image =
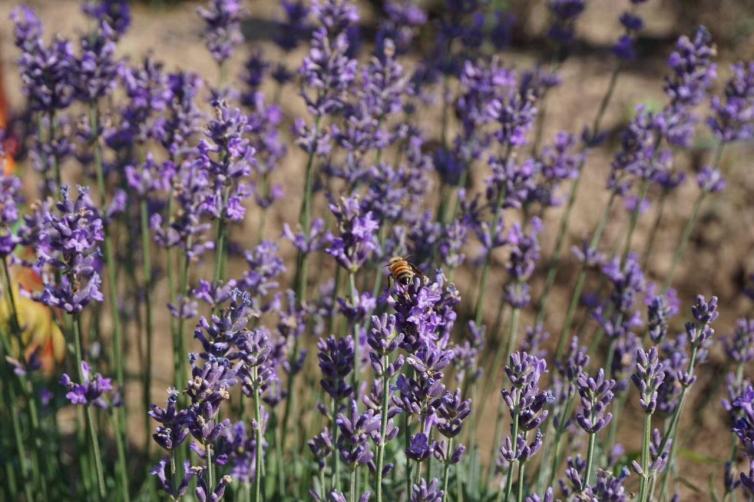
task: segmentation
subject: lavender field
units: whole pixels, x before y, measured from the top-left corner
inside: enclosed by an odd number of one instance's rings
[[[675,23],[667,2],[655,0],[500,2],[489,0],[352,0],[50,1],[11,1],[0,7],[0,416],[0,501],[184,501],[475,502],[754,500],[754,293],[752,141],[754,137],[754,56],[752,40],[722,7],[708,30],[692,11]]]

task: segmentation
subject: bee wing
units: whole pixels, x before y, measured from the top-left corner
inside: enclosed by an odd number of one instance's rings
[[[411,269],[417,276],[421,278],[423,282],[429,282],[429,278],[416,266],[412,263],[411,262],[407,262]]]

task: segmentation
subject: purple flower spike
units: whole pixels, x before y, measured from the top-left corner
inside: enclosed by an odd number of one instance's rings
[[[432,481],[428,483],[425,479],[421,479],[419,483],[413,485],[410,497],[410,502],[442,502],[444,499],[444,493],[440,485],[440,481],[437,479],[432,479]]]
[[[222,64],[232,55],[233,51],[243,40],[240,28],[241,3],[237,0],[210,0],[207,7],[199,8],[198,12],[205,23],[203,36],[207,49],[218,64]]]
[[[615,385],[615,380],[606,378],[604,370],[600,368],[596,376],[591,377],[584,373],[580,375],[577,381],[577,385],[580,398],[581,407],[575,416],[580,427],[586,432],[590,434],[596,433],[608,425],[612,418],[612,414],[605,411],[615,397],[612,390]]]
[[[704,166],[696,176],[697,184],[702,191],[710,193],[718,193],[725,189],[726,183],[720,170],[710,166]]]
[[[369,439],[379,442],[380,428],[380,416],[371,410],[360,413],[356,402],[352,400],[350,406],[348,415],[339,414],[336,420],[339,431],[337,446],[340,456],[344,463],[351,465],[356,464],[367,465],[374,470],[374,454],[369,448]]]
[[[42,25],[35,12],[28,7],[23,6],[12,10],[11,19],[14,24],[15,43],[21,52],[18,64],[20,72],[23,92],[28,98],[30,108],[34,111],[51,113],[69,106],[73,98],[73,77],[76,60],[69,42],[56,36],[48,47],[43,44]]]
[[[170,471],[170,458],[163,458],[151,469],[150,474],[157,478],[159,488],[168,495],[177,500],[183,497],[187,491],[189,483],[196,474],[196,470],[192,469],[189,460],[185,461],[183,468],[183,479],[174,487],[172,481]]]
[[[725,85],[723,98],[713,97],[711,104],[713,114],[707,121],[708,125],[719,140],[726,142],[745,140],[754,137],[754,62],[739,63],[732,66],[732,76]]]
[[[24,244],[34,246],[37,254],[37,260],[33,268],[42,276],[44,287],[43,291],[35,296],[36,300],[49,306],[60,308],[71,314],[78,314],[92,301],[102,302],[101,280],[98,270],[100,266],[100,244],[104,238],[104,230],[101,217],[91,200],[88,189],[79,186],[77,199],[71,200],[67,186],[60,189],[60,199],[54,202],[48,201],[39,206],[36,213],[26,217],[25,226],[21,232]]]
[[[740,364],[747,363],[754,360],[754,319],[746,318],[741,318],[736,321],[736,326],[733,334],[723,340],[726,353],[731,360]]]
[[[437,404],[437,428],[440,433],[446,437],[452,438],[458,435],[461,431],[464,420],[471,414],[471,399],[462,400],[460,392],[458,390],[454,393],[446,393]]]
[[[81,361],[80,370],[82,381],[79,383],[74,382],[68,374],[64,373],[60,379],[60,384],[64,386],[67,390],[66,397],[72,404],[77,405],[88,406],[93,405],[104,410],[118,401],[117,394],[114,392],[111,379],[103,377],[100,373],[94,373],[87,362]],[[109,402],[104,398],[109,397]]]
[[[339,265],[351,273],[356,273],[378,247],[376,233],[379,226],[370,211],[362,215],[358,195],[348,198],[342,198],[339,204],[331,204],[330,208],[338,223],[339,231],[338,237],[331,235],[327,238],[328,243],[325,251],[336,259]]]
[[[692,38],[685,36],[680,37],[676,44],[675,50],[667,61],[672,73],[666,78],[665,91],[671,99],[672,106],[692,106],[700,103],[704,98],[708,89],[717,77],[716,66],[711,60],[717,55],[709,31],[704,27],[699,27]]]
[[[665,367],[664,363],[660,361],[656,347],[653,347],[647,352],[640,348],[637,352],[636,372],[632,376],[632,381],[636,386],[640,393],[640,404],[646,413],[651,414],[655,411],[657,404],[657,391],[665,376]]]

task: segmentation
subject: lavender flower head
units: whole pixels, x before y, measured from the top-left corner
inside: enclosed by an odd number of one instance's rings
[[[115,32],[119,36],[124,35],[128,29],[131,23],[131,11],[127,0],[87,0],[82,9],[85,14],[100,23],[107,23]]]
[[[75,68],[73,84],[76,92],[76,97],[84,103],[91,104],[108,95],[114,90],[117,82],[117,77],[121,63],[115,60],[115,40],[116,34],[107,23],[103,21],[96,30],[80,37],[80,56],[75,62]]]
[[[243,200],[251,195],[251,189],[245,180],[250,174],[255,161],[254,156],[255,152],[246,138],[247,118],[239,109],[229,107],[222,101],[216,101],[214,105],[216,118],[208,123],[206,135],[207,139],[200,142],[197,149],[199,154],[194,167],[206,173],[209,182],[208,193],[202,209],[217,219],[223,218],[232,221],[241,221],[245,214]]]
[[[421,479],[418,484],[413,484],[409,502],[442,502],[444,499],[444,493],[441,487],[439,479],[432,479],[432,481],[428,483],[425,479]]]
[[[710,128],[718,139],[724,142],[730,142],[750,139],[754,134],[754,62],[739,63],[732,66],[732,75],[726,84],[722,98],[716,96],[712,98],[711,105],[714,114],[708,118],[707,123]]]
[[[356,76],[357,62],[348,56],[349,42],[346,30],[359,19],[354,6],[346,0],[324,0],[314,4],[312,8],[313,15],[323,26],[315,31],[312,38],[310,51],[303,61],[299,71],[302,78],[302,89],[301,94],[310,112],[316,117],[341,109],[345,93]]]
[[[514,461],[524,462],[537,452],[542,442],[542,433],[538,430],[550,412],[546,408],[547,404],[553,401],[553,396],[547,391],[539,391],[539,381],[546,371],[546,361],[523,352],[511,353],[505,372],[511,384],[510,388],[504,388],[501,393],[504,402],[517,426],[518,433],[516,437],[506,437],[503,445],[500,449],[500,460],[510,463]],[[526,438],[529,431],[536,431],[535,438],[531,443],[527,444]]]
[[[203,37],[207,48],[215,61],[221,65],[232,55],[233,51],[243,40],[240,28],[241,3],[237,0],[209,0],[207,7],[199,7],[198,12],[205,24],[203,32]]]
[[[675,51],[669,56],[668,63],[672,73],[666,78],[665,91],[671,99],[671,106],[693,106],[699,104],[704,98],[708,89],[717,77],[716,66],[712,61],[716,53],[709,31],[701,25],[694,34],[693,39],[683,35],[676,43]]]
[[[339,400],[349,396],[353,390],[346,378],[353,370],[354,354],[353,337],[336,338],[331,336],[326,339],[322,339],[317,343],[318,350],[319,366],[322,373],[321,387],[334,399]]]
[[[370,212],[362,213],[357,195],[349,198],[342,198],[339,204],[331,204],[330,208],[339,226],[339,233],[337,237],[332,235],[328,237],[328,245],[325,250],[330,255],[334,257],[339,264],[351,273],[355,273],[369,259],[371,255],[378,247],[376,236],[378,224]]]
[[[577,384],[578,390],[580,397],[580,408],[576,415],[577,422],[582,429],[589,434],[593,434],[599,431],[609,424],[612,418],[612,413],[605,411],[615,397],[612,390],[615,385],[615,380],[606,378],[604,370],[600,368],[596,376],[592,377],[584,373],[578,377]]]
[[[537,237],[542,228],[542,221],[536,217],[531,220],[531,231],[528,236],[518,224],[514,225],[508,235],[508,242],[512,247],[507,269],[510,281],[505,288],[506,301],[514,308],[523,308],[529,303],[531,298],[527,282],[535,269],[536,263],[539,258],[540,249]]]
[[[70,43],[56,36],[48,47],[43,44],[42,24],[33,10],[24,5],[13,10],[11,18],[14,23],[15,44],[22,51],[18,64],[21,76],[22,90],[29,100],[30,107],[34,111],[49,113],[66,108],[73,100],[73,75],[76,62]]]
[[[740,364],[744,364],[754,360],[754,319],[746,318],[741,318],[736,321],[736,326],[733,333],[729,336],[723,339],[723,344],[727,355],[731,361]]]
[[[66,397],[71,404],[85,406],[93,405],[104,410],[111,405],[116,405],[119,400],[116,393],[114,392],[111,379],[103,377],[100,373],[95,373],[87,362],[81,361],[80,368],[81,383],[75,383],[68,374],[64,373],[60,379],[60,384],[67,389]]]
[[[653,347],[647,352],[640,348],[637,352],[636,372],[632,376],[632,381],[636,386],[640,393],[640,404],[645,413],[651,414],[655,411],[657,404],[658,389],[665,377],[664,364],[659,358],[657,348]]]
[[[88,189],[79,186],[77,199],[73,200],[69,197],[69,188],[64,186],[60,191],[60,198],[52,207],[50,200],[39,207],[35,215],[26,218],[26,227],[23,231],[26,235],[24,244],[32,245],[36,248],[37,258],[34,268],[42,277],[43,291],[35,296],[36,300],[49,306],[61,308],[68,313],[79,314],[90,301],[104,301],[100,290],[101,280],[98,270],[100,257],[100,244],[104,238],[104,231],[101,217],[91,200]]]

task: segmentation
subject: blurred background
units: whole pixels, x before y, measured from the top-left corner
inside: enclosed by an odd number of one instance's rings
[[[677,37],[704,23],[711,32],[718,49],[718,92],[730,72],[729,64],[754,57],[754,0],[650,0],[640,8],[646,24],[638,42],[638,58],[626,64],[603,124],[609,140],[587,160],[584,182],[572,218],[570,241],[574,245],[591,232],[607,197],[604,187],[612,154],[619,141],[617,132],[627,123],[638,103],[659,107],[663,104],[662,77],[668,55]],[[729,180],[725,191],[705,206],[674,283],[684,304],[680,319],[686,318],[691,301],[697,293],[720,296],[721,316],[716,325],[720,335],[731,333],[736,318],[754,312],[751,302],[741,293],[754,269],[754,149],[751,144],[737,143],[727,149],[722,163]],[[548,117],[542,136],[549,139],[560,129],[577,134],[591,121],[596,106],[607,86],[614,64],[610,48],[619,34],[618,15],[626,8],[627,0],[592,0],[577,26],[575,44],[561,68],[562,85],[554,89],[548,99]],[[165,63],[166,70],[185,69],[212,79],[216,66],[199,37],[201,22],[195,11],[200,1],[133,1],[132,25],[117,47],[120,54],[135,60],[150,52]],[[722,473],[722,463],[729,447],[728,437],[716,438],[707,432],[721,427],[725,416],[718,402],[709,402],[724,384],[725,364],[717,346],[695,389],[686,416],[690,426],[682,428],[685,443],[704,442],[708,457],[679,449],[680,456],[690,461],[693,474]],[[22,2],[15,0],[0,1],[0,127],[7,125],[6,151],[11,152],[31,191],[35,186],[24,148],[25,128],[25,100],[20,90],[9,12]],[[507,20],[504,35],[509,43],[499,53],[505,64],[527,68],[544,59],[548,53],[546,8],[544,0],[492,1],[487,23],[502,15]],[[242,28],[247,41],[235,54],[228,67],[229,78],[239,79],[251,51],[261,49],[267,59],[296,69],[304,55],[304,48],[286,54],[274,43],[283,13],[277,1],[245,1],[248,16]],[[664,277],[681,230],[690,215],[697,188],[694,183],[687,183],[670,198],[647,273],[650,280]],[[283,184],[288,203],[276,204],[276,215],[268,223],[268,237],[276,239],[284,221],[295,222],[303,175],[303,156],[288,140],[289,152],[272,180]],[[36,9],[50,37],[55,32],[74,34],[81,32],[86,25],[77,0],[33,0],[25,2]],[[566,258],[553,294],[548,324],[552,333],[563,320],[578,264],[569,254]],[[418,1],[428,11],[428,21],[412,51],[402,61],[408,67],[428,52],[434,22],[442,13],[441,1]],[[705,132],[678,162],[689,178],[709,160],[714,139]],[[359,1],[363,39],[370,41],[376,29],[374,21],[383,8],[383,1]],[[286,87],[280,101],[284,115],[289,118],[304,114],[304,106],[293,85]],[[548,212],[542,247],[545,260],[552,247],[560,211]],[[170,364],[157,364],[154,394],[159,401],[171,379]],[[642,250],[654,215],[652,207],[647,216],[640,219],[634,248]],[[612,246],[627,216],[619,211],[607,229],[607,241]],[[499,291],[504,280],[504,256],[500,256],[488,290]],[[475,276],[459,272],[455,277],[462,293],[471,291]],[[157,336],[168,340],[167,313],[164,309],[157,319]],[[623,427],[622,434],[640,436],[641,422],[635,409],[636,428]],[[695,494],[694,485],[704,486],[707,480],[690,481],[688,500],[706,498]],[[532,280],[535,296],[544,279],[543,265]],[[257,214],[250,210],[245,226],[250,232],[257,227]],[[422,111],[428,123],[436,122],[437,108]],[[498,299],[492,294],[486,311],[491,315]],[[464,295],[463,308],[471,309],[472,294]],[[240,229],[234,235],[243,245],[245,232]],[[288,260],[294,255],[289,247],[282,248]],[[138,429],[143,423],[138,418],[129,426]],[[484,172],[474,182],[482,183]]]

